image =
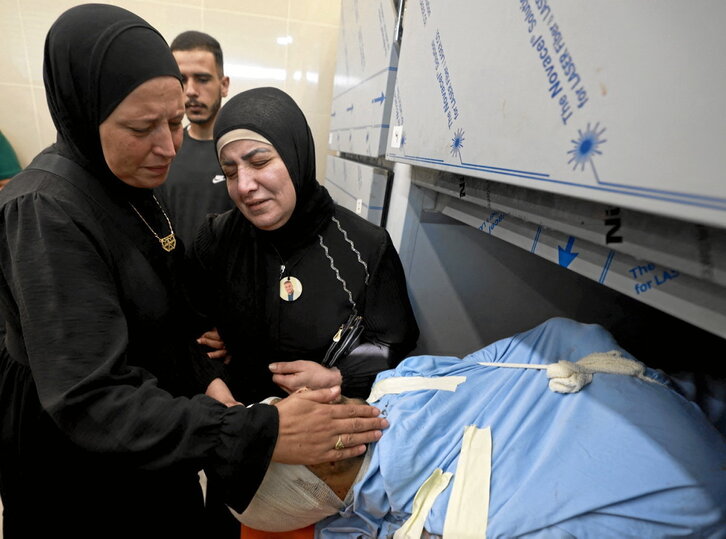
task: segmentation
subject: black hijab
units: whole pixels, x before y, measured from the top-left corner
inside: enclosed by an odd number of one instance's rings
[[[100,179],[110,180],[113,185],[122,184],[110,171],[103,156],[98,128],[122,100],[142,83],[159,76],[173,76],[181,82],[181,76],[176,62],[164,38],[150,25],[140,17],[122,8],[103,4],[84,4],[72,8],[63,13],[52,26],[46,38],[44,54],[44,81],[48,106],[57,131],[56,150],[80,165]]]
[[[242,92],[229,100],[222,108],[215,123],[214,131],[215,147],[224,134],[237,129],[246,129],[261,135],[274,146],[286,166],[296,192],[296,205],[288,222],[278,229],[270,231],[257,230],[238,209],[231,215],[234,225],[225,227],[217,241],[215,264],[221,275],[214,282],[223,283],[217,291],[217,300],[222,307],[216,309],[218,326],[230,349],[234,348],[251,357],[266,357],[275,344],[267,341],[268,328],[264,317],[266,298],[271,295],[267,285],[267,269],[263,253],[267,244],[272,244],[284,261],[297,250],[314,248],[317,236],[331,221],[334,209],[333,201],[327,191],[316,179],[314,141],[304,114],[290,96],[277,88],[265,87]],[[259,372],[247,372],[250,380],[264,380],[270,377],[264,364],[258,364]],[[237,293],[232,298],[225,287],[234,282],[241,283]],[[255,364],[250,364],[249,369],[255,368]]]
[[[178,248],[170,253],[166,253],[131,208],[130,201],[154,230],[165,231],[169,226],[150,189],[130,186],[116,177],[106,164],[100,140],[99,127],[125,98],[140,85],[156,77],[167,76],[176,78],[182,84],[180,71],[167,43],[157,30],[134,13],[115,6],[102,4],[83,4],[67,10],[54,22],[46,38],[44,54],[44,79],[47,101],[57,132],[57,142],[46,151],[64,156],[82,167],[92,175],[120,209],[113,215],[154,268],[169,290],[170,302],[182,306],[177,271],[184,250]],[[168,310],[181,318],[184,312],[181,308],[173,307]]]
[[[310,242],[331,219],[333,212],[333,202],[328,192],[316,179],[315,151],[313,137],[303,112],[289,95],[277,88],[264,87],[249,90],[236,95],[223,106],[215,123],[214,132],[215,146],[226,132],[238,129],[248,129],[265,137],[276,149],[286,166],[296,191],[296,205],[288,222],[278,229],[271,231],[254,230],[256,236],[271,242],[283,253],[287,253]]]

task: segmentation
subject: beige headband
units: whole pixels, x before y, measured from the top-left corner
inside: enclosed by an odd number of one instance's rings
[[[272,145],[266,138],[259,134],[248,129],[236,129],[226,133],[220,137],[217,143],[217,150],[218,158],[221,159],[221,152],[224,146],[234,141],[243,140],[252,140]]]

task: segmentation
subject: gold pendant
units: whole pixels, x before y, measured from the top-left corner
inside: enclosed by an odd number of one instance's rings
[[[175,249],[176,245],[176,240],[175,236],[172,232],[171,234],[159,239],[163,249],[168,252],[170,252]]]

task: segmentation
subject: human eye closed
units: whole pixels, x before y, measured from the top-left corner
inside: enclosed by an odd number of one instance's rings
[[[231,179],[235,177],[237,173],[237,169],[236,165],[232,164],[228,164],[222,163],[221,167],[224,175],[227,179]]]
[[[135,134],[142,135],[148,134],[151,130],[153,128],[149,125],[144,126],[130,125],[131,126],[127,126],[130,131]]]
[[[257,168],[261,168],[267,165],[271,160],[271,156],[258,155],[251,159],[249,162],[251,166]]]

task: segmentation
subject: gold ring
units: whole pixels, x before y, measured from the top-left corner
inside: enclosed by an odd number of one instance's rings
[[[339,435],[338,439],[334,447],[336,450],[340,450],[345,449],[345,446],[342,440],[342,435]]]

